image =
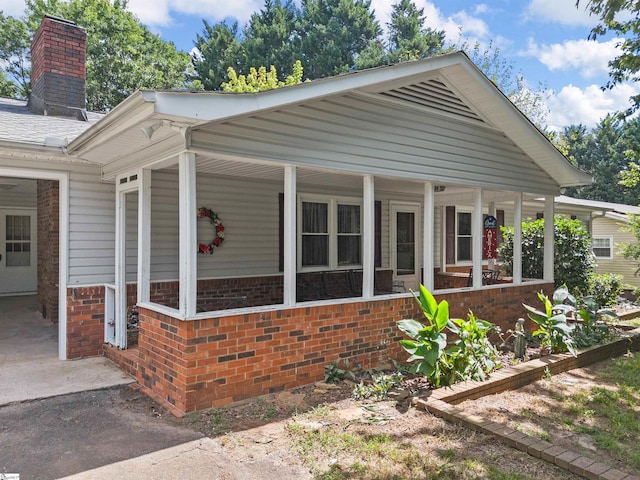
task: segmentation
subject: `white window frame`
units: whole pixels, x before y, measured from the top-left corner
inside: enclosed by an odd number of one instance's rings
[[[360,226],[361,248],[361,256],[363,253],[363,203],[362,198],[353,197],[318,195],[320,194],[299,194],[297,197],[297,268],[299,272],[309,272],[329,270],[339,270],[362,269],[362,263],[349,265],[338,265],[338,205],[354,205],[360,207]],[[329,253],[328,257],[330,265],[324,266],[302,267],[302,206],[303,202],[318,203],[324,203],[328,205],[328,219]]]
[[[598,259],[613,259],[613,247],[614,249],[613,240],[613,236],[609,235],[594,235],[592,238],[592,249],[594,256]],[[605,239],[609,241],[609,256],[601,256],[596,254],[595,249],[595,241],[598,240],[605,240]],[[605,248],[603,247],[597,247],[600,248]]]
[[[458,209],[456,206],[455,213],[455,265],[471,265],[473,260],[473,211],[466,209]],[[459,218],[458,216],[460,213],[469,214],[471,219],[471,235],[467,236],[465,234],[464,238],[470,238],[471,244],[471,258],[467,260],[459,260],[459,240],[460,236],[459,231]]]

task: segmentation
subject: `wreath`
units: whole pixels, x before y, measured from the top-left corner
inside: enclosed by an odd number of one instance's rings
[[[202,207],[197,210],[197,218],[209,218],[211,224],[215,225],[215,236],[211,243],[199,243],[198,249],[198,253],[209,254],[213,254],[215,248],[220,247],[224,240],[224,231],[225,229],[219,217],[211,208]]]

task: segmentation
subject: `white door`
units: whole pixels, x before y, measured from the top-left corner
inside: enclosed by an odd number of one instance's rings
[[[37,289],[37,272],[36,211],[29,209],[0,209],[0,294],[36,293]],[[51,255],[59,255],[56,247],[50,251]]]
[[[399,204],[391,203],[391,231],[391,263],[394,274],[393,279],[396,284],[402,285],[406,291],[410,289],[417,291],[421,281],[421,274],[419,254],[420,250],[419,224],[420,214],[420,204]]]

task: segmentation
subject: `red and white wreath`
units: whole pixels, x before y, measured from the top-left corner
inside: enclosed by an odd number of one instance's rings
[[[211,224],[215,225],[215,236],[211,243],[199,243],[198,253],[209,254],[214,254],[214,249],[220,247],[224,240],[225,236],[225,228],[217,214],[211,209],[206,207],[202,207],[197,210],[197,218],[209,218]]]

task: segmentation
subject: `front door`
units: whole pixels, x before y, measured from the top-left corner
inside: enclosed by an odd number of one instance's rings
[[[0,209],[0,294],[36,293],[37,289],[36,214],[36,210],[28,209]],[[56,247],[50,253],[55,256],[59,255]]]
[[[417,291],[420,285],[421,277],[419,253],[420,254],[419,233],[420,204],[399,204],[391,203],[391,261],[394,274],[394,284],[403,287],[406,292],[410,289]]]

